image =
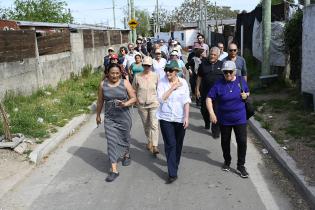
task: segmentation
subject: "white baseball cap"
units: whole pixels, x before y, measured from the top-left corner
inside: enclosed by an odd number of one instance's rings
[[[222,71],[229,70],[236,70],[236,67],[235,62],[231,61],[225,61],[224,64],[223,62]]]

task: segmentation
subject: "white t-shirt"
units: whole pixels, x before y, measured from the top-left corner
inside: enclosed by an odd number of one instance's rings
[[[170,89],[171,86],[169,81],[167,77],[163,77],[158,83],[157,94],[158,94],[158,98],[160,105],[157,111],[156,115],[159,120],[164,120],[170,122],[174,122],[183,123],[185,115],[184,110],[184,105],[187,103],[191,103],[190,93],[189,88],[187,83],[185,79],[179,78],[179,79],[182,84],[182,85],[172,92],[170,96],[164,101],[162,98],[163,94]]]
[[[164,69],[167,62],[166,59],[162,58],[158,61],[155,59],[153,59],[153,70],[159,77],[159,79],[163,78],[165,76],[165,72]]]
[[[219,60],[221,61],[228,56],[228,53],[223,51],[222,55],[221,53],[218,59]]]

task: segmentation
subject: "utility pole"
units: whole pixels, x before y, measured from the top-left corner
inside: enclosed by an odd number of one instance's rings
[[[203,33],[203,29],[201,28],[203,28],[202,23],[202,0],[199,0],[199,21],[198,21],[200,33]]]
[[[128,21],[127,21],[128,23],[131,19],[131,11],[130,0],[127,0],[128,10]],[[130,34],[129,32],[129,42],[132,42],[132,30]]]
[[[134,0],[130,0],[131,10],[131,15],[134,20],[135,18],[135,11],[134,4]],[[136,41],[136,29],[133,29],[132,32],[132,42],[135,43]]]
[[[217,11],[216,0],[215,3],[215,21],[216,23],[215,32],[218,32],[218,28],[217,17]]]
[[[205,42],[207,42],[208,36],[208,32],[207,27],[208,29],[207,24],[207,11],[208,13],[207,8],[208,10],[207,5],[207,0],[205,0],[204,3],[204,29],[205,33],[204,34],[205,38]]]
[[[161,32],[160,31],[159,15],[159,2],[160,1],[156,0],[157,15],[157,22],[156,20],[157,24],[156,25],[157,29],[157,33]]]
[[[263,31],[263,38],[262,42],[263,48],[263,58],[262,67],[261,76],[265,76],[270,74],[270,50],[271,30],[271,0],[263,0],[263,8],[262,6],[263,13],[262,11],[263,19],[263,23],[262,27]]]
[[[112,0],[113,6],[113,12],[114,24],[114,28],[116,28],[116,23],[115,10],[115,0]]]

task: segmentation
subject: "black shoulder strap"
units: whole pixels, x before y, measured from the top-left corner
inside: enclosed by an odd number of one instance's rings
[[[242,93],[244,91],[242,81],[242,77],[240,76],[238,76],[239,80],[239,86],[241,90]]]

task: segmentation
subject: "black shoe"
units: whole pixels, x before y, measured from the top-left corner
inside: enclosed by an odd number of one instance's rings
[[[119,175],[118,171],[117,173],[113,172],[110,172],[106,179],[104,180],[107,182],[111,182],[115,180]]]
[[[230,171],[230,166],[226,164],[223,164],[221,168],[223,171],[228,171],[226,172]]]
[[[123,156],[122,162],[122,166],[129,166],[131,164],[131,160],[130,156],[125,156],[124,158]]]
[[[242,178],[248,178],[249,176],[248,172],[247,172],[245,167],[243,166],[239,166],[238,165],[237,170]]]
[[[177,176],[173,177],[169,176],[166,182],[166,184],[170,184],[177,180],[178,177]]]
[[[205,124],[205,129],[209,130],[210,128],[210,122],[209,124]]]
[[[220,134],[213,133],[212,136],[214,139],[218,139],[220,136]]]

